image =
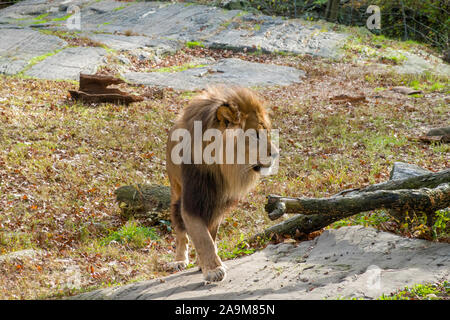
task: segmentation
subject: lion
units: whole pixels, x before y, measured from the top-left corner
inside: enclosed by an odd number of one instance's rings
[[[272,169],[279,152],[270,139],[271,122],[260,98],[250,88],[217,86],[207,89],[195,97],[184,109],[169,132],[166,166],[171,188],[171,219],[176,238],[176,250],[175,261],[169,264],[170,268],[178,270],[184,269],[188,263],[188,236],[192,241],[197,253],[197,263],[207,283],[222,281],[226,275],[225,267],[217,254],[216,237],[219,226],[225,214],[255,186],[261,174],[266,173]],[[194,134],[195,122],[202,125],[202,134],[208,129],[213,129],[222,134],[223,149],[230,139],[233,150],[237,150],[237,141],[228,133],[235,129],[240,129],[244,132],[256,131],[256,142],[260,138],[258,133],[265,133],[267,153],[261,156],[257,151],[256,163],[250,162],[250,154],[255,152],[250,145],[250,138],[245,140],[245,161],[241,163],[223,161],[218,163],[195,163],[192,153],[186,162],[178,163],[172,159],[177,141],[173,141],[172,136],[177,129],[184,129],[192,138]],[[200,147],[204,150],[208,142],[202,140]],[[224,159],[226,155],[226,149],[218,159]],[[213,154],[218,155],[217,149]]]

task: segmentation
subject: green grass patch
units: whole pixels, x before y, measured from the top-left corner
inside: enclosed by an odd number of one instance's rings
[[[450,284],[448,281],[445,281],[434,284],[417,284],[410,288],[406,287],[403,289],[389,295],[384,294],[377,299],[382,300],[437,300],[448,299],[450,295]]]
[[[361,213],[353,216],[349,218],[345,218],[334,223],[329,228],[337,228],[345,226],[361,225],[365,227],[379,227],[382,223],[390,220],[392,218],[384,211],[380,210],[380,211],[371,212],[367,213]]]
[[[450,80],[447,78],[434,75],[429,73],[425,73],[424,75],[412,76],[411,75],[412,79],[406,79],[402,82],[406,85],[416,90],[419,90],[427,92],[446,92],[450,90]]]
[[[156,232],[154,228],[143,227],[138,225],[135,221],[129,221],[129,222],[116,231],[112,232],[104,239],[101,242],[102,245],[107,245],[114,241],[122,244],[126,244],[131,246],[135,248],[141,248],[145,246],[151,240],[159,240],[160,238]]]
[[[381,62],[386,64],[399,65],[403,64],[403,62],[407,60],[406,56],[400,53],[397,54],[381,55],[379,59],[380,61]]]
[[[175,72],[179,72],[194,68],[206,67],[204,66],[207,66],[203,64],[197,65],[189,63],[178,66],[164,67],[154,70],[154,72],[166,72],[170,73]]]
[[[202,42],[196,41],[189,41],[185,43],[185,46],[189,48],[201,47],[205,47],[205,46]]]
[[[255,252],[255,249],[250,247],[248,243],[245,240],[245,236],[241,232],[238,243],[235,245],[231,242],[221,241],[218,245],[218,254],[220,258],[224,260],[237,258],[238,257],[251,254]]]

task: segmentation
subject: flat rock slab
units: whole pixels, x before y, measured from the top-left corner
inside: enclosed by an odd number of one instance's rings
[[[43,34],[35,30],[9,27],[11,28],[2,27],[4,28],[0,28],[0,74],[7,74],[9,75],[16,74],[23,70],[28,64],[32,58],[40,56],[61,48],[67,45],[65,41],[56,36]]]
[[[402,162],[395,162],[393,168],[390,173],[390,180],[394,180],[405,179],[413,177],[431,173],[431,171],[422,168],[416,165]]]
[[[131,36],[112,34],[88,34],[87,36],[91,39],[99,42],[103,44],[112,49],[120,51],[129,51],[137,49],[146,48],[154,49],[158,54],[173,53],[182,47],[178,41],[166,39],[152,39],[148,37],[144,36]]]
[[[418,55],[403,51],[397,51],[402,54],[406,58],[401,65],[395,66],[393,68],[396,72],[404,74],[423,74],[427,72],[449,77],[450,73],[450,66],[447,64],[442,62],[442,60],[437,58],[429,60],[427,60]]]
[[[182,42],[191,41],[202,41],[206,46],[239,49],[259,49],[270,52],[279,51],[298,53],[307,53],[327,57],[335,57],[340,46],[347,35],[325,30],[321,27],[299,20],[284,20],[279,17],[274,17],[249,13],[239,10],[226,10],[218,7],[184,3],[156,2],[122,2],[110,0],[96,1],[73,1],[69,3],[64,0],[56,0],[49,2],[38,0],[27,0],[0,11],[0,23],[5,23],[31,27],[68,29],[66,14],[69,5],[77,5],[80,9],[81,25],[81,33],[91,33],[95,38],[94,33],[107,33],[111,34],[120,33],[136,34],[154,39],[168,39]]]
[[[143,299],[225,299],[233,300],[250,299],[333,299],[341,297],[354,298],[378,298],[383,292],[387,294],[399,289],[419,283],[432,282],[450,278],[450,244],[437,243],[416,239],[410,239],[360,226],[353,226],[327,230],[315,240],[302,242],[297,245],[284,243],[276,245],[269,245],[263,250],[245,257],[225,262],[229,270],[224,282],[208,284],[203,281],[202,274],[197,269],[180,272],[164,278],[141,282],[119,287],[98,290],[76,296],[72,299],[124,299],[128,300]]]
[[[340,54],[338,49],[348,35],[344,34],[340,34],[333,32],[327,31],[317,26],[304,25],[297,20],[291,20],[285,21],[280,18],[264,17],[260,17],[249,14],[242,19],[254,26],[249,28],[240,28],[239,23],[235,23],[211,37],[205,39],[206,46],[217,48],[230,48],[236,50],[241,50],[246,49],[251,51],[258,50],[265,52],[288,52],[298,54],[307,54],[329,58],[338,58]]]
[[[214,64],[173,73],[165,72],[152,72],[148,73],[132,72],[123,74],[124,78],[130,82],[152,86],[169,87],[179,90],[187,90],[192,91],[206,88],[208,85],[217,84],[224,84],[248,86],[288,85],[292,83],[301,82],[301,78],[306,75],[303,71],[290,67],[250,62],[233,58],[228,59],[223,59]]]
[[[24,249],[26,250],[15,251],[7,254],[1,255],[0,256],[0,262],[2,262],[10,260],[26,258],[33,258],[42,254],[42,251],[38,250],[30,249]]]
[[[79,80],[79,73],[92,74],[96,72],[98,66],[103,62],[103,58],[106,54],[106,50],[99,47],[72,47],[63,50],[35,65],[25,72],[25,75],[33,77],[53,80],[64,79]]]

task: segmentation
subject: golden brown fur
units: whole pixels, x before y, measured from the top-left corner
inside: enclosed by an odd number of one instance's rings
[[[171,187],[172,200],[171,217],[177,239],[176,257],[172,267],[177,268],[183,268],[188,263],[187,248],[188,241],[187,234],[192,239],[197,252],[199,266],[207,281],[222,281],[225,276],[225,269],[216,252],[215,240],[218,228],[226,211],[241,199],[255,184],[260,175],[258,168],[270,166],[262,164],[257,166],[246,163],[242,164],[174,164],[171,158],[172,150],[177,142],[171,141],[171,134],[176,129],[182,128],[188,130],[193,137],[194,121],[201,121],[203,130],[214,128],[224,133],[226,129],[239,128],[246,129],[270,129],[270,121],[262,103],[254,93],[248,89],[237,87],[214,87],[204,91],[192,100],[182,113],[169,133],[169,137],[167,145],[167,169]],[[223,134],[224,141],[230,138],[227,134]],[[270,160],[275,156],[269,152]],[[207,143],[203,143],[203,150]],[[246,147],[246,153],[250,152]],[[268,147],[272,147],[269,142]]]

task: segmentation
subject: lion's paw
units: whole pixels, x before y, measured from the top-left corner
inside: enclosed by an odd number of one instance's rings
[[[184,261],[173,261],[175,262],[170,262],[166,264],[166,270],[171,271],[179,271],[184,270],[187,266],[188,262]]]
[[[205,272],[204,273],[204,277],[205,281],[210,282],[219,282],[224,280],[226,276],[226,271],[224,266],[220,266],[216,268]]]

